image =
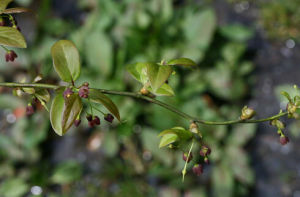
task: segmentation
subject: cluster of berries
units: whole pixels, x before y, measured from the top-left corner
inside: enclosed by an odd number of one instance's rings
[[[97,116],[93,116],[89,114],[86,117],[86,118],[88,121],[88,125],[91,127],[93,127],[101,124],[100,118]],[[111,114],[109,113],[104,116],[104,120],[106,120],[108,122],[112,123],[114,119],[114,116]],[[80,125],[81,121],[80,119],[76,119],[74,122],[74,124],[77,128]]]
[[[203,158],[204,163],[209,164],[208,155],[212,154],[211,153],[211,149],[207,146],[203,145],[200,150],[199,155],[203,157],[204,159]],[[193,166],[192,171],[194,171],[192,172],[198,176],[200,176],[203,172],[203,164],[197,163]],[[193,155],[191,152],[189,156],[188,153],[183,153],[183,160],[187,162],[188,163],[193,159]]]

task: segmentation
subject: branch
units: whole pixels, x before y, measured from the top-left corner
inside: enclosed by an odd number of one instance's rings
[[[287,115],[289,113],[287,112],[282,112],[276,115],[266,118],[262,119],[250,120],[241,120],[241,119],[226,121],[218,121],[220,122],[202,120],[187,114],[183,112],[178,110],[174,107],[170,105],[150,97],[137,93],[129,92],[117,91],[102,89],[91,88],[91,89],[95,89],[100,91],[104,94],[115,95],[131,97],[144,100],[153,103],[162,107],[177,114],[178,115],[192,122],[195,122],[208,125],[230,125],[240,123],[256,123],[269,121],[274,120]],[[62,87],[66,87],[68,86],[63,86],[47,84],[37,83],[17,83],[1,82],[0,86],[6,87],[17,88],[22,88],[26,87],[52,89],[57,89]]]

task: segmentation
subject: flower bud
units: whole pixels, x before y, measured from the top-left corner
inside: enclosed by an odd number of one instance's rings
[[[255,111],[253,109],[249,108],[246,106],[244,107],[243,107],[241,116],[240,117],[241,120],[246,120],[250,119],[255,115]]]
[[[16,53],[12,50],[11,50],[7,51],[7,53],[5,55],[6,62],[12,61],[10,62],[12,62],[18,57]]]
[[[200,164],[195,164],[192,169],[194,174],[197,174],[195,175],[200,176],[203,172],[203,166]]]
[[[143,87],[140,91],[141,94],[144,95],[149,95],[150,92],[145,88]]]
[[[194,122],[190,124],[189,129],[192,133],[194,133],[198,134],[199,133],[198,126],[195,122]]]
[[[204,160],[205,163],[208,164],[210,163],[208,157],[205,157]]]
[[[208,156],[209,154],[210,156],[211,150],[208,146],[203,145],[200,150],[199,154],[204,157]]]
[[[277,119],[270,121],[270,124],[273,126],[277,127],[279,129],[284,129],[285,128],[285,124],[281,121]]]
[[[91,116],[90,114],[86,116],[86,118],[89,122],[93,120],[92,114]]]
[[[187,162],[188,164],[193,158],[193,156],[191,152],[188,158],[188,153],[183,153],[183,157],[182,155],[183,160]]]
[[[110,114],[106,114],[104,117],[105,120],[111,123],[113,122],[114,118],[114,116],[113,115],[109,113]]]
[[[78,93],[81,98],[88,98],[89,90],[89,86],[88,88],[89,85],[86,81],[80,88]]]
[[[73,93],[72,89],[68,88],[64,91],[63,95],[65,99],[69,98],[74,92]]]
[[[286,136],[283,135],[281,136],[279,142],[280,140],[281,145],[285,145],[289,142],[289,138]]]
[[[34,114],[34,107],[29,103],[27,107],[26,108],[26,115],[29,116],[33,114]]]
[[[81,121],[80,119],[76,119],[74,122],[74,125],[77,127],[80,125]]]
[[[94,124],[96,125],[100,125],[100,120],[98,116],[95,116],[93,120]]]

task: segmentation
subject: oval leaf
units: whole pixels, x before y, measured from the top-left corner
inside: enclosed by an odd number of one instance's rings
[[[161,148],[177,141],[178,141],[178,137],[177,134],[171,133],[170,133],[163,135],[163,136],[160,141],[159,148]]]
[[[64,99],[62,93],[58,93],[53,100],[50,111],[50,120],[52,127],[57,134],[61,136],[63,135],[62,126],[62,118],[64,106]]]
[[[3,14],[11,14],[22,13],[27,12],[31,12],[33,11],[27,8],[20,7],[18,8],[12,8],[6,9],[1,12],[0,13]]]
[[[171,66],[167,65],[159,65],[155,63],[148,63],[146,64],[147,68],[147,74],[149,78],[150,84],[154,92],[155,91],[156,91],[164,84],[171,74],[173,70]]]
[[[26,48],[27,46],[26,42],[23,36],[17,29],[10,27],[2,27],[1,25],[0,30],[0,45],[2,45],[12,47],[22,48]]]
[[[100,90],[92,89],[90,89],[89,93],[89,97],[90,101],[91,101],[95,103],[99,103],[103,105],[108,110],[120,121],[120,116],[119,111],[117,107],[112,101],[112,100],[102,93],[101,92]]]
[[[187,58],[178,58],[180,59],[175,59],[168,62],[167,65],[180,66],[185,66],[187,67],[194,66],[198,65],[192,60]]]
[[[147,63],[138,63],[134,64],[131,64],[126,67],[127,71],[138,81],[140,81],[143,85],[148,82],[147,71]]]
[[[9,3],[13,1],[14,0],[0,0],[0,12],[4,11]]]
[[[65,40],[60,40],[53,45],[51,49],[51,53],[53,61],[53,64],[56,71],[60,77],[63,81],[70,82],[74,81],[79,77],[81,68],[79,56],[79,53],[76,47],[71,41]]]
[[[158,96],[173,96],[175,95],[173,89],[169,85],[165,83],[166,84],[164,84],[156,91],[152,91],[154,90],[150,87],[147,88],[149,91]]]
[[[63,113],[62,120],[61,125],[62,123],[62,134],[65,134],[72,125],[80,113],[82,109],[82,103],[81,99],[78,94],[72,94],[71,96],[65,99]]]

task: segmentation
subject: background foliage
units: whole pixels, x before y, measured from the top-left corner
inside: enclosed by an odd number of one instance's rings
[[[169,81],[177,97],[165,97],[161,99],[184,111],[207,120],[222,120],[233,119],[239,116],[241,107],[246,103],[252,95],[255,80],[253,59],[255,53],[247,46],[253,37],[256,29],[233,22],[225,25],[219,24],[215,7],[210,1],[135,0],[113,1],[96,0],[68,1],[41,1],[19,0],[15,4],[31,7],[37,14],[28,14],[17,17],[28,42],[28,49],[17,51],[19,56],[15,63],[7,64],[0,60],[1,81],[31,81],[38,74],[42,74],[48,83],[54,83],[59,80],[53,70],[50,50],[52,45],[59,39],[71,39],[79,49],[83,67],[79,83],[89,81],[91,87],[131,91],[137,91],[142,87],[126,72],[125,65],[139,61],[151,61],[168,60],[178,57],[189,57],[200,65],[194,70],[178,68]],[[184,164],[181,151],[174,152],[158,148],[159,139],[156,135],[162,130],[178,125],[189,126],[181,118],[159,107],[143,102],[116,96],[112,98],[120,108],[121,115],[126,122],[122,124],[104,125],[95,129],[89,129],[87,125],[82,125],[80,129],[73,129],[63,138],[52,133],[47,113],[42,109],[31,117],[24,117],[25,100],[13,97],[8,89],[2,89],[0,100],[1,113],[0,152],[0,195],[6,197],[31,196],[175,196],[223,196],[250,196],[255,183],[255,178],[247,148],[256,131],[256,125],[212,126],[202,126],[201,130],[207,143],[212,147],[211,165],[206,167],[204,175],[198,178],[189,173],[182,184],[180,173]],[[285,1],[275,1],[269,5],[259,4],[262,18],[256,23],[264,25],[268,37],[278,39],[299,38],[292,30],[297,25],[296,6]],[[270,24],[274,21],[280,21],[280,28],[275,32]],[[296,15],[290,25],[289,14]],[[35,195],[40,187],[43,191],[41,195]],[[280,17],[276,11],[278,5],[280,9]],[[296,136],[298,129],[293,129]]]

